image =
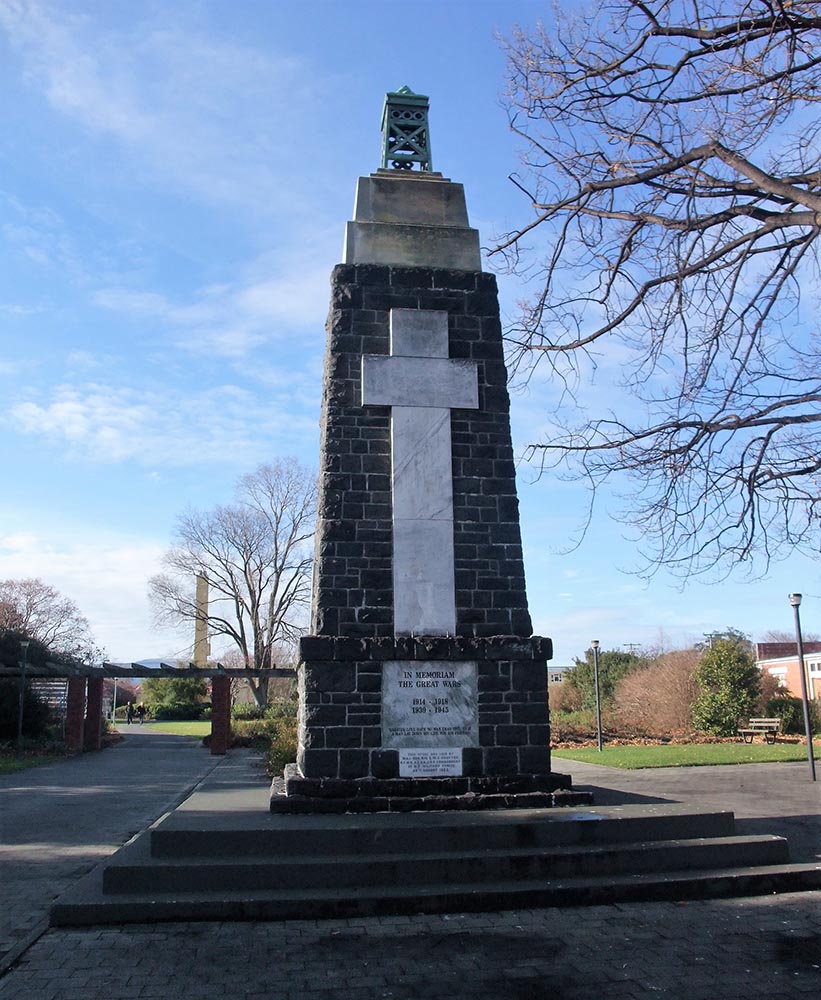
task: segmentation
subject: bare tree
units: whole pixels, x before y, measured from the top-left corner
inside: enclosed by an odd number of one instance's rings
[[[210,601],[206,623],[210,637],[225,637],[233,643],[246,666],[255,669],[275,667],[277,649],[294,641],[304,627],[301,616],[309,600],[312,553],[309,541],[313,537],[316,502],[316,475],[292,459],[258,467],[254,473],[242,477],[237,484],[234,503],[205,511],[189,510],[179,518],[174,545],[163,558],[168,571],[149,580],[149,591],[158,624],[178,626],[198,620],[194,583],[196,575],[205,575],[209,582]],[[268,692],[267,678],[250,681],[257,703],[266,704]]]
[[[266,694],[268,704],[289,699],[295,696],[296,686],[296,668],[298,657],[298,642],[276,642],[271,652],[271,660],[276,666],[294,670],[293,677],[276,677],[268,679]],[[246,666],[245,658],[236,646],[231,646],[223,653],[216,654],[215,659],[225,667],[234,668],[242,668]],[[259,704],[249,679],[232,677],[230,684],[232,705],[241,700],[247,701],[243,691],[250,691],[256,703]]]
[[[813,107],[821,98],[821,9],[810,0],[600,0],[528,33],[518,27],[506,42],[509,71],[508,107],[512,128],[524,142],[524,172],[513,180],[533,203],[533,219],[502,239],[494,251],[539,287],[510,334],[515,371],[527,380],[545,359],[563,411],[546,439],[531,445],[541,470],[559,464],[591,486],[591,504],[605,479],[626,486],[620,519],[637,524],[649,572],[662,564],[685,575],[709,570],[729,572],[740,561],[761,568],[795,550],[818,552],[821,509],[821,356],[817,316],[818,236],[821,226],[821,121]],[[591,400],[582,390],[604,364],[618,371],[606,389]]]
[[[61,594],[57,589],[37,578],[0,580],[0,630],[14,632],[42,643],[50,653],[89,662],[102,658],[103,652],[96,644],[90,630],[89,622],[74,601]]]
[[[692,705],[699,693],[694,674],[701,655],[695,648],[669,651],[641,669],[624,677],[618,684],[615,693],[613,712],[619,723],[634,727],[654,736],[669,736],[676,733],[685,733],[692,730]]]
[[[762,643],[791,643],[795,644],[796,640],[795,632],[777,629],[772,629],[765,632],[761,640]],[[811,632],[802,631],[802,638],[804,642],[817,642],[821,641],[821,635]]]

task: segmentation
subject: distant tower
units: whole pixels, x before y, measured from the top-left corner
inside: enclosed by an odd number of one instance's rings
[[[196,578],[196,612],[193,662],[198,667],[203,668],[207,667],[209,650],[207,620],[208,622],[209,588],[208,578],[203,574],[198,574]]]

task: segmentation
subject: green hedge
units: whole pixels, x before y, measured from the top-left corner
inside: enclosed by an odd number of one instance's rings
[[[805,731],[802,699],[790,696],[778,695],[767,701],[765,708],[766,717],[777,717],[781,719],[781,731],[785,734],[798,734],[803,735]],[[813,733],[821,731],[817,707],[814,702],[809,702],[809,709],[810,726]]]
[[[243,702],[232,705],[231,710],[231,718],[237,720],[251,720],[264,718],[266,714],[266,707],[251,703]]]
[[[153,717],[159,721],[192,721],[202,719],[208,706],[200,702],[178,702],[157,707]]]

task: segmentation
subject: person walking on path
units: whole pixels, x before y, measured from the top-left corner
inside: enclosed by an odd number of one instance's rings
[[[126,716],[126,721],[129,725],[133,722],[134,714],[134,707],[132,702],[128,702]]]
[[[137,708],[137,713],[139,720],[141,726],[144,722],[145,717],[146,713],[146,710],[143,702],[141,702]]]

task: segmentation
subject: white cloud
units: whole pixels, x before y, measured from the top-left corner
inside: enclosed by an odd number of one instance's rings
[[[94,134],[116,139],[127,153],[130,162],[210,201],[243,205],[258,214],[267,209],[285,211],[309,200],[297,190],[297,143],[288,140],[319,101],[323,83],[317,68],[304,65],[300,58],[206,36],[197,24],[197,6],[162,6],[162,16],[153,21],[151,9],[135,7],[125,29],[106,27],[101,19],[74,12],[70,6],[30,0],[6,0],[0,7],[0,25],[21,57],[28,83],[40,91],[56,111],[74,120]],[[291,167],[295,183],[287,188],[276,181],[278,170]]]
[[[163,389],[136,390],[126,387],[89,383],[77,386],[63,385],[56,388],[50,402],[25,401],[11,407],[9,414],[13,426],[23,434],[42,439],[57,447],[68,446],[67,457],[106,464],[132,460],[146,466],[182,467],[224,460],[252,462],[280,443],[285,451],[296,451],[296,443],[314,443],[316,419],[295,416],[289,396],[283,391],[281,400],[259,398],[247,390],[228,384],[197,392],[179,392]]]
[[[165,652],[168,640],[151,629],[147,584],[149,577],[161,570],[161,558],[164,548],[158,541],[119,535],[102,537],[98,530],[84,538],[26,532],[0,536],[0,578],[39,577],[76,602],[89,621],[95,638],[113,659],[135,659]],[[146,638],[149,634],[157,642],[156,649],[146,649]]]
[[[102,368],[109,364],[114,360],[111,355],[97,354],[84,350],[76,350],[68,353],[65,359],[65,363],[68,368],[80,370],[93,370]]]
[[[315,253],[307,253],[304,247],[299,255],[291,255],[284,265],[277,261],[274,254],[267,254],[252,263],[238,280],[212,285],[201,289],[184,302],[154,291],[142,291],[124,287],[99,288],[91,295],[94,305],[140,319],[155,319],[168,328],[174,345],[192,354],[207,354],[233,359],[242,359],[260,346],[292,335],[294,330],[322,330],[328,304],[329,246],[315,248]]]
[[[25,368],[27,363],[19,360],[12,360],[0,358],[0,377],[5,376],[16,376],[22,372]]]
[[[171,311],[171,306],[165,297],[159,293],[134,291],[124,288],[103,288],[93,292],[91,298],[93,303],[101,307],[133,315],[167,317]]]
[[[25,306],[17,304],[0,303],[0,314],[8,316],[13,316],[22,317],[34,315],[42,311],[42,307],[34,306]]]

